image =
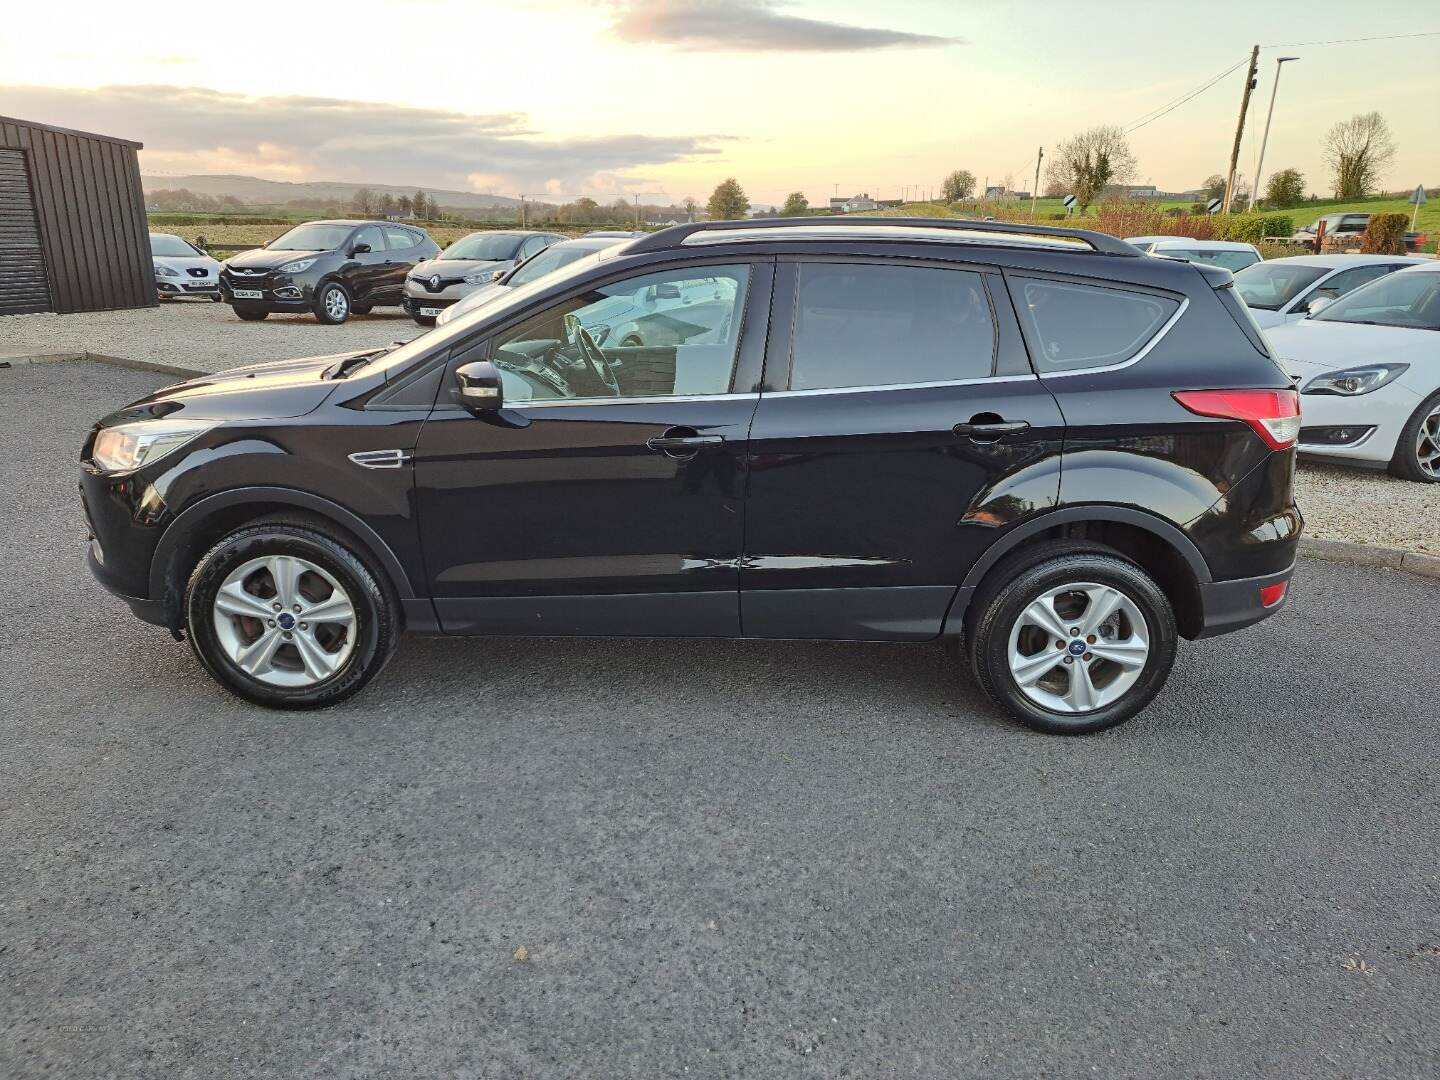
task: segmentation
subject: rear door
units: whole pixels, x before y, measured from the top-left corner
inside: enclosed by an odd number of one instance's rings
[[[420,235],[412,230],[396,226],[388,226],[383,229],[386,243],[385,273],[381,285],[387,294],[398,298],[403,292],[405,277],[418,261],[417,255],[421,241]]]
[[[740,572],[742,625],[745,636],[922,639],[936,636],[965,573],[1006,524],[1057,502],[1064,428],[1058,406],[1031,370],[1001,275],[993,267],[815,258],[780,262],[772,327],[794,327],[789,335],[772,333],[765,386],[751,431],[745,555]]]

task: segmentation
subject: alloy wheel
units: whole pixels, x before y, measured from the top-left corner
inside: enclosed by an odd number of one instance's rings
[[[260,682],[283,687],[309,687],[331,677],[342,668],[354,649],[356,638],[356,609],[349,596],[334,576],[310,561],[290,555],[268,555],[245,562],[231,571],[215,594],[213,620],[217,639],[226,656],[241,671]]]
[[[349,308],[348,299],[343,289],[337,286],[332,286],[327,290],[323,301],[327,316],[337,321],[342,320],[347,316]]]
[[[1421,421],[1417,432],[1415,449],[1416,461],[1420,470],[1432,479],[1440,480],[1440,404]]]
[[[1149,632],[1139,608],[1129,596],[1113,586],[1081,581],[1052,588],[1031,601],[1016,619],[1009,634],[1008,661],[1016,685],[1027,698],[1048,711],[1062,713],[1088,713],[1115,703],[1138,682],[1150,654]]]

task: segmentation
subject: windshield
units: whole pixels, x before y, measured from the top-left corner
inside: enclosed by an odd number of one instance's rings
[[[1440,330],[1440,272],[1426,271],[1399,272],[1374,281],[1343,296],[1312,317],[1314,321],[1335,322]]]
[[[607,245],[577,244],[573,246],[563,243],[551,247],[521,265],[505,283],[510,286],[516,287],[530,283],[578,260]]]
[[[1239,271],[1260,261],[1258,256],[1252,252],[1239,250],[1160,248],[1152,252],[1157,255],[1220,267],[1233,272]]]
[[[492,303],[481,305],[421,335],[383,357],[383,362],[377,363],[374,370],[387,371],[399,367],[467,335],[477,322],[524,304],[534,295],[592,268],[598,260],[598,253],[591,253],[554,272],[518,288],[512,289]]]
[[[510,233],[492,233],[471,234],[454,243],[442,251],[437,258],[452,260],[494,261],[508,260],[514,257],[517,248],[524,238]]]
[[[191,257],[203,254],[195,248],[177,236],[166,234],[150,234],[150,240],[153,256],[172,257]]]
[[[328,251],[340,248],[345,242],[353,230],[353,226],[347,225],[316,223],[310,223],[298,226],[267,245],[267,249],[282,251]]]
[[[1247,306],[1262,310],[1277,311],[1293,300],[1303,291],[1322,277],[1331,272],[1331,268],[1279,263],[1262,263],[1251,264],[1235,275],[1235,285]]]

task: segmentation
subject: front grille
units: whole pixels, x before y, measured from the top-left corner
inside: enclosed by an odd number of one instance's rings
[[[208,269],[191,267],[188,270],[189,275],[193,277],[200,278],[208,277]]]
[[[259,269],[229,267],[228,271],[232,276],[252,278],[255,277],[263,277],[271,272],[267,269],[263,268]]]
[[[437,282],[430,276],[410,275],[409,280],[425,288],[430,292],[437,293],[445,289],[463,283],[463,277],[445,278],[439,278]]]

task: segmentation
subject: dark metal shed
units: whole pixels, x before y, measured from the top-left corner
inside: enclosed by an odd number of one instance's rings
[[[63,313],[155,306],[157,300],[137,153],[141,143],[0,116],[0,314],[48,311]]]

